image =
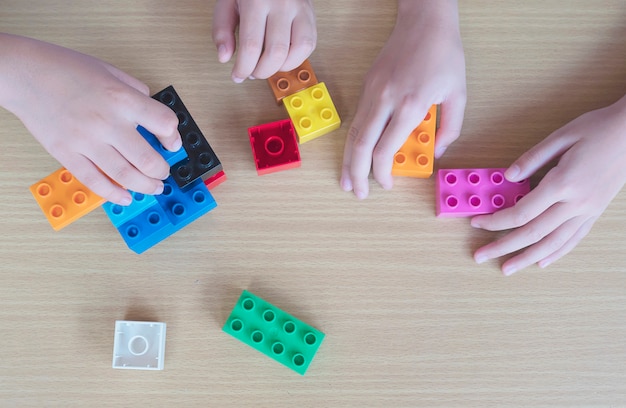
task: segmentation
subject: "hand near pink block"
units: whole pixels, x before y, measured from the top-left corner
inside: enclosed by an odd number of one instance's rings
[[[369,174],[372,169],[375,180],[385,189],[390,189],[394,183],[391,174],[394,155],[402,146],[414,128],[422,122],[429,108],[435,104],[441,104],[440,125],[435,142],[435,157],[440,157],[446,149],[460,135],[466,101],[465,62],[459,27],[457,1],[427,1],[399,0],[397,21],[394,30],[367,74],[356,113],[346,140],[340,184],[343,190],[352,191],[360,199],[366,198],[369,192]]]
[[[516,206],[488,215],[475,216],[471,222],[472,226],[493,231],[514,229],[504,237],[477,250],[474,257],[478,263],[522,250],[520,254],[514,256],[502,264],[502,270],[505,275],[510,275],[534,263],[543,268],[567,254],[586,236],[594,224],[626,182],[626,95],[617,102],[607,107],[584,114],[553,133],[523,155],[509,167],[505,174],[508,180],[515,181],[527,178],[555,158],[560,158],[557,166],[550,170],[536,188],[518,202]]]
[[[233,82],[240,83],[248,77],[265,79],[280,71],[289,71],[299,66],[315,49],[317,38],[316,26],[312,0],[216,0],[213,18],[213,40],[217,48],[219,61],[223,63],[228,62],[234,54],[237,47],[235,33],[239,28],[239,42],[236,60],[232,72]]]

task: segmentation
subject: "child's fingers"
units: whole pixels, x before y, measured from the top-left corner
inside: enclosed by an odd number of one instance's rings
[[[285,62],[290,51],[291,37],[291,29],[292,21],[289,15],[282,13],[275,13],[268,15],[262,55],[252,73],[253,78],[265,79],[276,73]]]
[[[248,7],[240,10],[239,39],[239,45],[237,55],[232,73],[233,82],[240,83],[251,75],[257,66],[260,57],[263,50],[267,18],[267,10],[259,10]]]
[[[283,64],[278,71],[290,71],[298,67],[306,59],[312,54],[316,46],[317,34],[314,16],[303,15],[299,14],[294,20],[291,26],[291,45],[289,50],[289,54]]]
[[[505,173],[505,177],[510,181],[518,181],[529,177],[553,159],[561,155],[566,151],[574,144],[575,140],[571,138],[564,137],[566,131],[562,128],[557,130],[523,154],[509,167]]]
[[[436,133],[435,146],[435,157],[440,158],[448,147],[460,136],[464,117],[464,113],[467,100],[466,91],[453,93],[441,103],[440,122],[440,126]]]
[[[234,0],[217,0],[216,4],[214,8],[212,33],[213,41],[217,48],[218,56],[218,60],[222,63],[228,62],[235,51],[235,33],[238,22],[238,14],[235,2]]]
[[[146,84],[139,80],[116,67],[110,64],[103,62],[106,69],[116,78],[122,82],[130,86],[138,91],[144,95],[149,96],[149,88]]]
[[[113,180],[122,186],[127,189],[145,194],[154,195],[160,194],[163,190],[163,184],[160,179],[147,176],[118,151],[113,146],[105,145],[100,148],[97,155],[93,155],[90,159],[100,170]],[[134,156],[130,159],[136,159]]]
[[[393,178],[391,174],[394,158],[395,155],[406,141],[412,131],[423,121],[430,106],[429,101],[418,98],[419,102],[415,102],[405,99],[405,103],[397,110],[394,112],[392,117],[375,147],[373,153],[372,167],[375,180],[385,189],[390,189],[393,184]]]
[[[166,161],[163,158],[134,128],[129,131],[121,131],[116,138],[117,142],[113,146],[122,157],[139,171],[149,178],[156,180],[163,180],[169,176],[170,168]],[[110,175],[117,181],[127,188],[144,193],[148,185],[147,181],[143,190],[134,190],[136,185],[132,186],[123,183],[117,176]],[[123,170],[123,163],[118,162],[118,166]],[[128,171],[119,171],[124,174]],[[156,183],[150,182],[153,186]],[[97,152],[99,156],[102,152]]]
[[[350,145],[350,154],[349,173],[354,193],[360,199],[366,198],[369,192],[369,175],[372,164],[372,157],[374,148],[385,128],[389,119],[390,113],[387,107],[375,106],[370,102],[365,102],[364,104],[359,103],[359,110],[364,109],[363,111],[357,114],[349,131]],[[365,95],[364,100],[369,101],[369,98]]]
[[[122,205],[129,205],[133,199],[128,191],[112,182],[87,158],[81,155],[74,155],[70,158],[63,158],[59,160],[67,169],[71,173],[87,187],[97,195],[111,202]]]
[[[556,251],[551,254],[537,263],[542,269],[564,256],[576,247],[581,240],[589,233],[598,217],[593,217],[587,220],[583,224],[571,237],[563,246]]]
[[[140,125],[156,136],[164,147],[171,151],[178,151],[182,146],[182,142],[178,127],[179,121],[175,113],[168,107],[152,98],[137,93],[131,100],[127,112],[127,118],[134,124],[133,131],[136,127],[136,123]]]

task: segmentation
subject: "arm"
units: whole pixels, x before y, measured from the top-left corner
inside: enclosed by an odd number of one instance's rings
[[[136,130],[138,123],[155,134],[167,149],[176,150],[182,145],[177,129],[178,120],[171,110],[148,96],[148,86],[114,67],[97,59],[66,48],[24,37],[0,33],[0,105],[17,116],[48,152],[90,189],[107,200],[121,204],[130,204],[131,196],[123,187],[147,194],[159,194],[163,188],[162,180],[169,175],[169,166]]]
[[[514,229],[502,238],[477,250],[474,259],[479,263],[518,251],[524,250],[506,261],[502,266],[503,274],[509,275],[534,263],[543,268],[570,252],[587,234],[594,224],[626,182],[626,95],[617,102],[607,107],[586,113],[559,129],[525,153],[509,167],[504,176],[511,181],[521,180],[530,176],[553,159],[559,158],[558,164],[550,170],[536,188],[523,198],[513,207],[489,215],[477,216],[472,219],[472,226],[493,231]]]
[[[247,78],[267,78],[279,71],[289,71],[299,66],[315,50],[317,35],[312,0],[216,0],[213,18],[213,40],[217,48],[219,61],[223,63],[228,62],[235,52],[236,44],[235,31],[239,25],[239,48],[232,72],[233,82],[240,83]]]
[[[423,120],[430,106],[441,103],[441,120],[435,143],[435,156],[440,157],[448,146],[459,136],[463,120],[466,98],[465,63],[459,28],[457,0],[399,0],[397,21],[394,30],[367,74],[355,116],[347,137],[340,184],[345,191],[353,191],[358,198],[365,198],[368,194],[368,176],[371,168],[377,182],[386,190],[393,186],[391,171],[394,155],[406,140],[411,131]]]

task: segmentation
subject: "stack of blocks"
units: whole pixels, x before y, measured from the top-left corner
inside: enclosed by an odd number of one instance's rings
[[[267,80],[274,94],[277,103],[285,106],[290,119],[260,125],[248,128],[248,132],[256,168],[259,175],[267,174],[300,166],[301,162],[298,144],[307,142],[339,128],[341,121],[325,84],[318,81],[309,61],[305,60],[302,65],[291,71],[278,73]]]
[[[481,214],[488,214],[514,205],[525,195],[530,191],[530,184],[528,179],[517,182],[509,182],[504,176],[505,168],[484,168],[480,169],[438,169],[436,184],[436,211],[437,217],[463,217]]]
[[[131,250],[141,253],[165,239],[216,207],[216,203],[208,190],[218,185],[226,179],[221,163],[191,116],[173,87],[169,86],[152,97],[165,104],[175,112],[179,120],[178,129],[182,137],[183,147],[176,152],[170,152],[163,147],[155,136],[139,125],[137,130],[154,149],[159,152],[170,166],[170,176],[164,181],[164,192],[157,196],[152,196],[131,192],[133,199],[129,206],[122,206],[108,202],[95,194],[73,177],[71,173],[63,168],[31,186],[30,190],[54,229],[59,230],[101,205],[113,224],[117,229]]]

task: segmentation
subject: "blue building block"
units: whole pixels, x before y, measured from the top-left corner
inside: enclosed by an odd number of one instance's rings
[[[216,202],[201,179],[195,181],[182,191],[171,176],[164,181],[164,192],[160,195],[154,197],[154,204],[146,208],[140,213],[118,227],[118,230],[131,250],[139,254],[150,248],[180,230],[184,227],[210,211],[217,206]]]
[[[155,150],[161,154],[161,155],[170,166],[170,167],[179,162],[186,159],[188,157],[186,151],[182,146],[177,152],[172,152],[164,148],[158,139],[151,133],[141,126],[136,127],[138,131],[144,138]]]
[[[322,332],[294,317],[248,291],[244,290],[223,327],[223,331],[262,353],[302,375],[304,375],[322,342],[325,336]]]
[[[157,203],[156,198],[151,195],[144,195],[144,194],[130,191],[133,200],[129,206],[123,206],[109,202],[104,203],[102,207],[112,223],[116,228],[140,214]]]

